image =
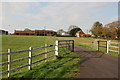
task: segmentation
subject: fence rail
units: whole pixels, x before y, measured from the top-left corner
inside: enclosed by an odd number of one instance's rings
[[[40,47],[32,49],[32,51],[45,48],[56,46],[57,45],[47,45],[49,46]],[[31,51],[29,49],[27,50],[22,50],[13,52],[9,52],[12,54],[17,53],[26,52]],[[6,52],[8,53],[0,53],[0,55],[8,55],[10,53]]]
[[[108,47],[118,48],[120,47],[114,46],[110,46]]]
[[[8,73],[8,77],[12,76],[11,75],[11,72],[24,67],[28,66],[28,69],[31,70],[32,68],[32,64],[34,64],[42,61],[52,57],[55,56],[56,56],[56,54],[49,56],[39,60],[32,62],[32,57],[40,56],[41,55],[50,53],[56,51],[56,47],[54,50],[47,51],[39,54],[33,55],[32,54],[33,51],[46,48],[51,47],[55,47],[53,46],[58,47],[56,44],[54,45],[46,45],[43,47],[33,48],[32,50],[31,46],[28,50],[23,50],[12,52],[11,53],[11,49],[8,49],[8,53],[0,53],[0,55],[8,55],[8,62],[6,62],[0,63],[0,67],[1,66],[8,64],[8,70],[6,71],[1,72],[0,75],[7,73]],[[27,57],[20,58],[15,60],[11,60],[11,54],[20,53],[22,52],[29,52],[29,56]],[[28,59],[28,64],[25,64],[21,66],[11,69],[11,63],[12,63],[16,62],[21,61],[26,59]],[[57,55],[58,55],[58,54],[57,53]]]
[[[120,44],[117,42],[109,42],[112,44]]]

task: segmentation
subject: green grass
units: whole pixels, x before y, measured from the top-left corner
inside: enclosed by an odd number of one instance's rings
[[[33,47],[34,48],[42,46],[46,44],[53,44],[53,42],[51,42],[51,41],[46,38],[48,37],[36,36],[14,36],[16,35],[12,36],[13,35],[9,36],[11,35],[7,36],[8,35],[4,36],[6,35],[2,36],[2,52],[7,52],[7,49],[11,48],[13,52],[14,51],[26,49],[29,49],[29,47]]]
[[[71,37],[54,37],[60,40],[74,40],[75,41],[75,45],[83,47],[87,49],[94,50],[98,49],[97,48],[97,44],[96,46],[97,42],[95,45],[94,42],[98,40],[107,41],[105,39],[101,39],[89,38],[85,38]],[[111,50],[108,54],[118,57],[118,53],[114,52],[111,52]],[[104,48],[100,48],[100,51],[104,52],[105,54],[106,52],[106,50]],[[113,42],[117,42],[117,40],[110,40]],[[102,43],[102,45],[105,45],[105,43]],[[114,46],[113,44],[112,46]],[[115,46],[116,46],[116,45],[115,44]],[[117,46],[118,46],[118,45],[117,44]]]
[[[75,74],[77,74],[79,70],[78,71],[79,65],[80,60],[75,53],[73,53],[66,55],[62,55],[62,58],[56,60],[56,57],[53,57],[47,60],[47,62],[44,61],[40,62],[37,63],[32,65],[33,69],[29,71],[28,68],[29,67],[25,67],[12,72],[12,74],[11,78],[74,78]],[[12,49],[12,51],[16,51],[20,50],[29,49],[29,47],[35,48],[44,46],[46,44],[50,45],[51,44],[56,44],[47,37],[39,36],[21,36],[9,35],[5,35],[3,36],[2,37],[2,53],[7,52],[7,49]],[[21,58],[26,57],[28,56],[28,52],[24,52],[20,53],[12,54],[12,60],[18,59]],[[26,64],[28,64],[28,60],[29,59],[17,62],[11,64],[11,68],[13,68]],[[43,59],[46,56],[44,55],[40,55],[42,56],[35,57],[33,58],[33,62],[37,60]],[[44,49],[40,49],[42,50],[37,50],[32,53],[33,55],[41,53],[45,51]],[[6,62],[7,60],[7,56],[5,55],[6,56],[2,56],[2,62]],[[5,66],[2,66],[2,71],[6,71],[7,69],[7,65],[3,65]],[[55,54],[54,52],[50,52],[52,53],[48,53],[48,56]],[[5,74],[1,76],[4,78],[7,78],[7,74]],[[48,51],[54,49],[54,47],[50,48],[47,48]],[[67,52],[62,52],[62,54],[64,54]]]
[[[17,77],[24,78],[74,78],[75,74],[77,74],[79,70],[78,69],[79,65],[79,61],[80,61],[78,57],[73,53],[72,53],[68,55],[63,55],[65,56],[61,58],[53,61],[48,61],[50,62],[43,63],[39,65],[34,67],[33,70],[25,72],[26,73],[22,72],[14,75],[13,76],[12,78],[19,78]]]

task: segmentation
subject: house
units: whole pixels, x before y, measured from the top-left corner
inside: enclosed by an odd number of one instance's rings
[[[78,37],[83,37],[83,36],[85,33],[81,30],[79,31],[77,31],[75,36]]]
[[[74,36],[79,37],[91,37],[91,35],[90,34],[86,34],[81,30],[75,33],[77,34]]]
[[[29,35],[42,36],[54,36],[52,35],[56,34],[56,32],[51,30],[33,30],[25,31],[27,30],[22,31],[16,30],[14,31],[14,35]]]
[[[0,35],[8,35],[8,31],[2,30],[0,30]]]
[[[70,34],[62,29],[61,29],[57,31],[57,34],[63,36],[68,36]]]

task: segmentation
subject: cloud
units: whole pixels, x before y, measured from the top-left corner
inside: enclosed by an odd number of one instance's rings
[[[0,12],[1,10],[0,15],[0,26],[2,26],[2,3],[0,3]]]
[[[104,6],[111,5],[111,3],[103,3],[95,2],[91,3],[87,2],[86,3],[80,2],[62,2],[58,3],[54,2],[47,3],[46,5],[43,5],[43,3],[33,2],[20,2],[22,3],[8,2],[9,3],[4,2],[2,8],[3,6],[3,29],[7,29],[11,32],[16,29],[24,29],[26,27],[33,29],[43,29],[45,25],[47,29],[50,29],[57,30],[61,28],[67,30],[69,26],[74,24],[79,26],[85,31],[90,28],[95,20],[99,20],[102,19],[93,15],[95,15],[101,13],[101,12],[106,10],[104,10]],[[12,26],[7,26],[10,25]]]
[[[3,2],[119,2],[119,0],[0,0]]]

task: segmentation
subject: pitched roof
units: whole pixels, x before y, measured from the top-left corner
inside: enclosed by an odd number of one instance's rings
[[[51,32],[55,32],[57,31],[49,30],[34,30],[37,31],[47,31]]]

